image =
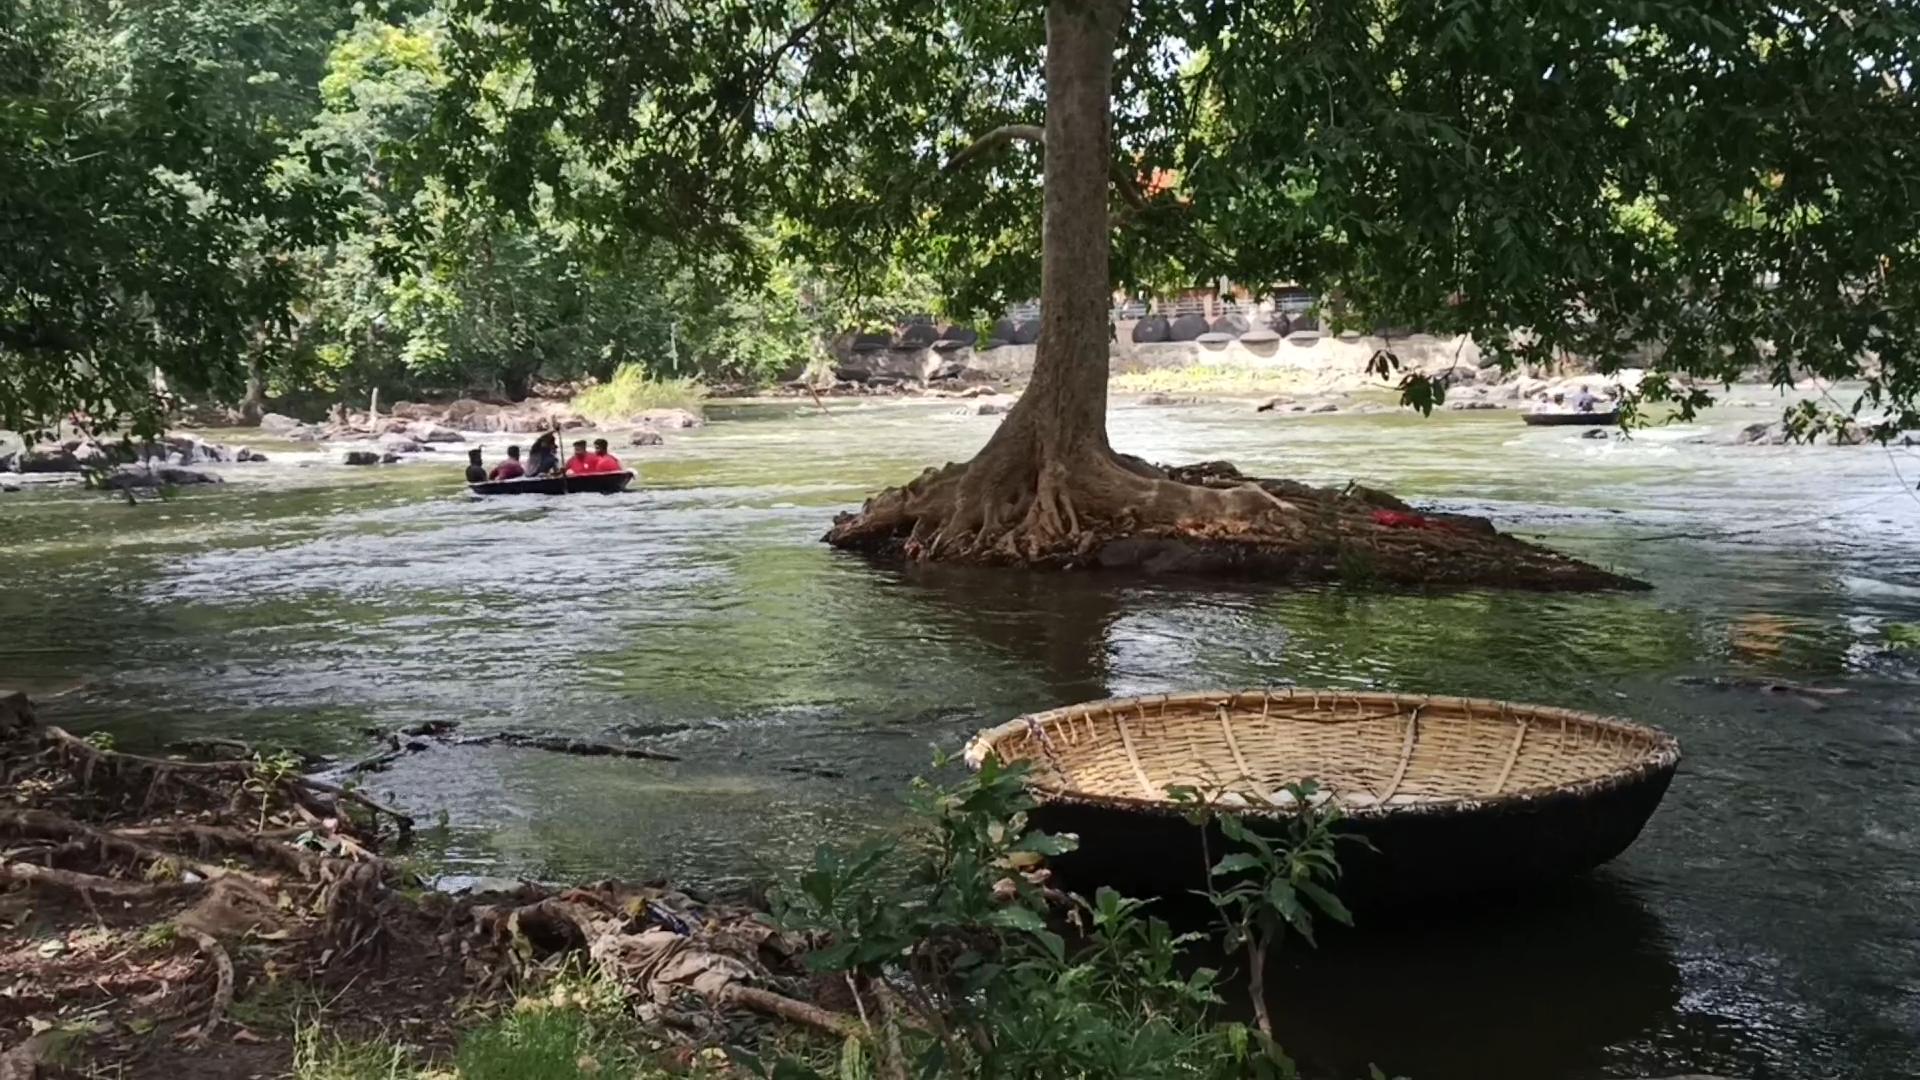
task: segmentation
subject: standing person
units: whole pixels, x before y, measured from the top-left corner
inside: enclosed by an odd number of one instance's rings
[[[521,461],[521,448],[517,445],[510,445],[507,449],[507,460],[494,467],[487,476],[491,480],[509,480],[523,478],[526,474],[526,470]]]
[[[1579,389],[1574,400],[1575,411],[1582,413],[1590,413],[1595,411],[1596,403],[1596,398],[1589,388],[1583,385]]]
[[[619,459],[610,453],[608,441],[602,437],[593,441],[593,452],[590,459],[592,472],[620,472],[623,468]]]
[[[539,477],[558,472],[560,466],[555,435],[551,432],[540,435],[532,445],[524,474],[530,477]]]
[[[573,453],[566,462],[565,473],[569,476],[583,475],[596,471],[593,467],[592,458],[588,451],[586,440],[582,439],[572,443]]]
[[[469,483],[477,483],[484,482],[489,478],[488,473],[482,462],[482,450],[476,447],[469,450],[469,462],[465,472],[466,478]]]

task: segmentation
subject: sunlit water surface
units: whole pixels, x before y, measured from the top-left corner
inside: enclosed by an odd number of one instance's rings
[[[272,464],[227,467],[228,485],[136,507],[71,490],[0,494],[0,680],[42,696],[47,719],[143,745],[218,733],[353,756],[370,750],[364,731],[447,718],[474,733],[509,727],[636,741],[680,754],[677,765],[476,748],[417,754],[371,780],[372,790],[447,822],[427,848],[451,875],[666,876],[719,886],[780,872],[820,841],[889,825],[905,781],[975,729],[1026,711],[1107,695],[1290,684],[1482,695],[1616,712],[1677,733],[1687,758],[1662,808],[1628,854],[1568,892],[1368,928],[1287,959],[1279,1007],[1289,1045],[1317,1074],[1363,1076],[1368,1062],[1424,1080],[1455,1077],[1584,1078],[1698,1071],[1757,1077],[1909,1076],[1920,1067],[1920,660],[1885,645],[1886,625],[1920,620],[1920,455],[1913,450],[1752,448],[1705,444],[1778,408],[1756,400],[1689,427],[1648,431],[1627,442],[1522,426],[1512,413],[1258,417],[1244,404],[1114,410],[1114,442],[1156,461],[1230,457],[1251,473],[1380,485],[1420,503],[1491,515],[1503,526],[1651,581],[1652,593],[1562,597],[1488,592],[1417,596],[1082,576],[897,571],[832,552],[816,541],[833,513],[926,465],[969,456],[995,423],[924,403],[723,409],[710,427],[633,454],[644,480],[627,496],[474,500],[459,485],[459,456],[376,470],[349,470],[268,442]],[[1728,684],[1785,679],[1845,694],[1802,697]]]

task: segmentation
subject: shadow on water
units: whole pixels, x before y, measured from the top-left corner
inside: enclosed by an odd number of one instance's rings
[[[1662,922],[1627,885],[1603,873],[1569,883],[1551,893],[1487,899],[1399,914],[1349,931],[1323,933],[1317,950],[1292,942],[1269,975],[1278,1036],[1310,1076],[1359,1077],[1375,1063],[1390,1074],[1437,1080],[1598,1075],[1612,1058],[1611,1048],[1648,1037],[1660,1029],[1681,1003],[1683,979]]]

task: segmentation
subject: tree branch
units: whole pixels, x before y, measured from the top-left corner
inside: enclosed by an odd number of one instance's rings
[[[942,168],[943,172],[954,172],[1005,142],[1028,141],[1044,147],[1044,130],[1040,125],[1024,124],[1009,124],[992,129],[949,158]],[[1119,163],[1114,162],[1110,171],[1114,185],[1123,199],[1138,212],[1148,208],[1147,199],[1134,180]]]
[[[779,46],[774,49],[762,63],[740,112],[735,119],[736,126],[748,118],[777,71],[782,60],[823,22],[837,4],[839,0],[820,0],[813,16],[793,29]]]
[[[1008,124],[994,129],[974,140],[970,145],[953,155],[942,168],[945,173],[955,171],[1002,143],[1016,140],[1027,141],[1044,146],[1044,130],[1040,125],[1024,124]]]

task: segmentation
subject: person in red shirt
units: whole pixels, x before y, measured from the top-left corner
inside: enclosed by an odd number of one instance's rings
[[[618,472],[623,470],[619,459],[609,452],[607,439],[601,438],[594,441],[594,451],[590,458],[590,471],[597,472]]]
[[[585,440],[576,440],[573,444],[573,453],[565,463],[565,473],[570,476],[583,475],[597,471],[593,465],[593,458],[587,449],[587,444]]]
[[[494,467],[488,475],[488,480],[509,480],[522,478],[525,474],[525,468],[521,461],[521,446],[513,445],[507,448],[507,459]]]

